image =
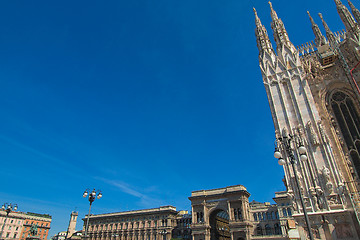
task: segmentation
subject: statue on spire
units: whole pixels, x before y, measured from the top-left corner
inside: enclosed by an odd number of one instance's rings
[[[309,17],[312,25],[312,29],[315,36],[315,43],[317,47],[321,46],[326,44],[326,40],[324,36],[322,34],[318,26],[314,21],[309,12],[308,10],[307,12]]]
[[[354,16],[355,20],[356,20],[358,25],[360,24],[360,12],[353,4],[350,0],[348,0],[348,3]]]
[[[260,54],[264,53],[265,51],[273,53],[274,51],[270,40],[268,36],[266,28],[262,25],[261,21],[257,14],[257,12],[255,8],[253,8],[255,16],[256,29],[255,32],[257,40],[257,43]]]
[[[322,14],[320,13],[319,12],[319,16],[321,19],[326,32],[326,36],[329,41],[329,42],[331,46],[335,46],[337,42],[337,41],[333,33],[330,29],[327,24],[323,18]]]
[[[347,32],[350,36],[350,37],[354,36],[358,39],[359,38],[360,30],[359,26],[358,25],[351,14],[347,7],[339,0],[334,0],[337,8],[338,13],[342,21],[345,26]]]
[[[273,33],[274,37],[277,47],[278,50],[285,46],[289,47],[292,51],[296,51],[296,49],[289,39],[288,34],[282,21],[280,18],[279,19],[275,10],[274,10],[271,2],[269,1],[271,12],[272,21],[271,26],[273,30]]]

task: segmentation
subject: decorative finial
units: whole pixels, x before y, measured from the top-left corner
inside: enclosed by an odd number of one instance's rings
[[[277,14],[273,8],[271,1],[267,2],[269,3],[271,11],[271,16],[273,20],[279,19],[278,18]]]
[[[272,4],[270,0],[268,3],[269,3],[271,9],[273,10]]]
[[[253,7],[254,15],[255,13],[255,18],[256,26],[259,26],[261,23],[259,18],[257,14],[257,12],[255,8],[256,7]]]
[[[309,17],[312,24],[313,26],[315,23],[312,17],[311,16],[309,11],[307,11],[307,13]]]

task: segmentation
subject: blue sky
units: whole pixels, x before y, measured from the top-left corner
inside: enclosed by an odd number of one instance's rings
[[[217,188],[239,184],[246,186],[256,201],[271,201],[275,191],[284,190],[282,169],[273,157],[274,129],[258,64],[258,53],[254,32],[255,25],[252,7],[256,8],[272,39],[270,24],[270,10],[266,0],[190,0],[74,1],[14,1],[0,1],[0,97],[2,113],[0,120],[0,157],[2,164],[0,199],[4,202],[18,203],[20,211],[47,213],[54,216],[50,236],[66,229],[71,211],[77,209],[81,218],[88,212],[88,201],[81,197],[85,188],[94,188],[103,190],[103,198],[94,203],[92,213],[102,213],[173,205],[180,209],[190,210],[189,197],[194,190]],[[273,0],[273,6],[283,21],[295,46],[314,39],[306,11],[310,10],[317,24],[321,23],[316,13],[322,12],[332,31],[344,29],[332,0],[300,1]],[[81,229],[82,221],[78,221],[77,229]]]

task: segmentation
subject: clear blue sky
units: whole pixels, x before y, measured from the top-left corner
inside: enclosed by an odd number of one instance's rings
[[[258,64],[258,53],[254,32],[255,25],[252,7],[256,7],[259,15],[271,36],[269,5],[263,0],[203,0],[53,1],[13,1],[0,2],[0,99],[1,103],[0,134],[1,183],[0,198],[2,202],[18,203],[20,211],[47,213],[54,216],[50,236],[67,228],[70,212],[76,208],[81,218],[88,212],[88,201],[82,198],[83,189],[94,188],[103,190],[103,198],[94,202],[93,214],[173,205],[180,209],[191,210],[188,198],[194,190],[217,188],[239,184],[246,186],[256,201],[271,201],[275,191],[284,190],[282,182],[283,173],[273,156],[274,129]],[[322,12],[332,30],[344,29],[332,0],[298,1],[273,0],[273,6],[284,23],[295,46],[314,39],[306,11],[310,10],[316,22],[320,24],[317,13]],[[76,228],[81,229],[82,220]]]

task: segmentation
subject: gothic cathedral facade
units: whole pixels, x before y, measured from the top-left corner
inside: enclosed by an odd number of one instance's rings
[[[360,11],[348,0],[351,11],[339,0],[335,0],[335,5],[346,30],[335,33],[331,31],[321,14],[319,14],[326,33],[325,37],[308,11],[310,21],[315,37],[314,41],[304,44],[300,47],[296,48],[289,39],[285,26],[270,3],[273,35],[276,45],[274,49],[267,32],[255,10],[256,36],[259,53],[260,68],[270,107],[275,128],[276,148],[277,157],[284,170],[285,175],[284,182],[286,186],[287,196],[292,205],[295,220],[304,237],[310,231],[314,239],[360,239],[359,217],[360,163],[360,92],[359,88],[360,80],[360,33]],[[309,224],[305,223],[307,214]]]

